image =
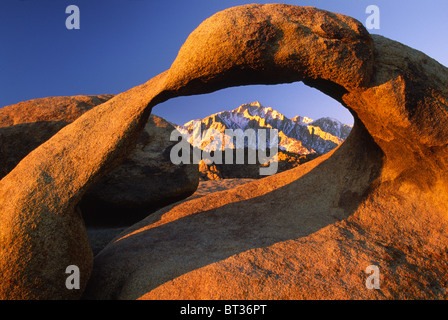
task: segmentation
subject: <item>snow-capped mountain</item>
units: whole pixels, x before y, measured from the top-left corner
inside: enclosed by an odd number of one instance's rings
[[[244,131],[248,129],[278,129],[278,145],[280,150],[302,154],[307,154],[316,153],[323,154],[328,152],[338,146],[346,139],[352,128],[352,126],[344,124],[337,120],[332,118],[322,118],[315,120],[305,117],[297,116],[291,119],[278,112],[269,107],[264,107],[258,102],[252,103],[244,104],[237,108],[231,111],[225,111],[214,114],[202,119],[192,120],[177,128],[182,134],[191,144],[199,138],[201,142],[200,146],[202,150],[210,151],[223,145],[226,147],[234,148],[233,141],[230,137],[224,134],[226,129],[240,129]],[[255,149],[259,147],[257,141],[246,139],[245,146]],[[269,142],[269,133],[266,139]],[[225,141],[221,141],[223,136]]]

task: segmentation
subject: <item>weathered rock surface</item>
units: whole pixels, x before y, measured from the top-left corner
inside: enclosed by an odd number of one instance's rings
[[[0,127],[6,127],[19,124],[30,123],[45,121],[62,121],[66,123],[71,123],[85,113],[94,107],[111,99],[115,95],[109,94],[102,95],[82,95],[72,96],[50,97],[34,99],[17,103],[17,104],[6,106],[0,109]]]
[[[306,79],[309,84],[318,82],[321,89],[326,89],[330,95],[334,89],[336,95],[340,95],[339,87],[334,88],[333,82],[348,89],[354,89],[368,85],[373,68],[373,44],[368,32],[356,19],[310,7],[303,7],[269,4],[264,6],[252,5],[221,11],[206,20],[195,30],[191,33],[179,52],[169,71],[167,78],[167,89],[178,90],[177,94],[190,94],[216,90],[225,87],[259,83],[268,84],[297,81]]]
[[[170,134],[176,128],[160,117],[151,114],[135,148],[124,162],[90,188],[85,195],[80,203],[83,217],[88,226],[128,226],[138,221],[153,211],[166,205],[187,197],[195,191],[199,181],[198,165],[175,165],[171,163],[169,156],[171,147],[178,142],[170,142]],[[71,97],[54,97],[35,99],[0,108],[0,178],[6,175],[29,153],[47,140],[64,127],[86,112],[112,98],[114,95],[84,96],[80,95]]]
[[[75,299],[81,297],[92,270],[93,257],[81,215],[75,208],[85,191],[101,177],[124,160],[134,147],[148,118],[153,100],[161,91],[165,74],[161,74],[148,82],[119,95],[84,114],[71,124],[63,128],[46,142],[26,156],[11,172],[0,181],[0,299]],[[64,272],[69,265],[77,265],[80,272],[80,290],[70,290],[64,285],[68,275]]]
[[[200,181],[196,190],[192,195],[169,206],[174,206],[186,201],[198,198],[216,192],[234,188],[247,183],[254,181],[254,179],[224,179],[220,180]],[[130,226],[125,227],[91,227],[87,229],[87,232],[94,255],[100,252],[111,241],[118,235]]]
[[[380,36],[370,36],[360,23],[351,18],[308,7],[269,4],[240,6],[223,11],[206,20],[190,35],[170,69],[146,83],[119,95],[85,114],[28,155],[14,170],[0,181],[0,297],[31,298],[78,297],[79,293],[67,292],[64,285],[66,264],[78,264],[86,280],[90,272],[91,253],[79,247],[86,235],[73,209],[88,188],[129,154],[137,141],[152,106],[171,97],[203,93],[234,85],[302,81],[337,99],[353,112],[356,124],[346,142],[334,151],[294,169],[229,190],[215,193],[160,210],[126,231],[96,256],[94,268],[83,298],[100,299],[220,298],[229,299],[347,299],[447,298],[448,261],[447,244],[448,213],[447,141],[448,69],[422,53]],[[366,267],[373,264],[379,266],[382,281],[379,290],[366,290]]]
[[[209,195],[160,210],[124,232],[95,257],[95,269],[84,298],[110,299],[447,299],[448,270],[447,256],[448,232],[447,124],[448,70],[422,53],[381,36],[369,36],[360,23],[350,18],[314,9],[280,5],[249,5],[223,11],[208,19],[192,33],[180,51],[167,76],[167,87],[174,92],[189,94],[215,90],[221,87],[251,83],[269,83],[302,80],[335,98],[355,114],[355,125],[348,139],[334,151],[294,169],[247,184],[238,188]],[[366,289],[366,268],[370,265],[378,265],[381,277],[380,290]]]
[[[260,163],[260,161],[254,164],[248,164],[248,149],[244,149],[244,164],[236,164],[236,160],[235,151],[233,150],[234,159],[232,164],[225,164],[227,163],[217,164],[214,163],[208,164],[203,160],[199,163],[199,168],[200,180],[205,181],[211,180],[232,179],[259,179],[265,177],[265,176],[260,175],[260,168],[267,165],[267,161]],[[277,169],[276,173],[286,171],[312,160],[318,157],[318,154],[311,154],[301,155],[284,151],[278,151],[277,156]],[[257,151],[251,151],[255,153]]]
[[[62,128],[75,120],[85,112],[113,97],[113,95],[107,95],[89,96],[80,95],[71,97],[51,97],[35,99],[18,103],[0,108],[0,179],[5,176],[29,153],[51,137]]]
[[[108,226],[128,226],[142,219],[152,212],[165,206],[186,198],[194,193],[198,186],[199,180],[199,171],[197,163],[175,165],[170,161],[170,150],[179,141],[170,141],[170,136],[175,127],[164,119],[154,115],[150,115],[149,119],[134,149],[124,162],[104,177],[87,191],[80,203],[80,207],[87,225]]]

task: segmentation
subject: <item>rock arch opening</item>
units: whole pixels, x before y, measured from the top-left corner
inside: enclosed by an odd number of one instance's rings
[[[446,122],[446,90],[447,81],[434,74],[434,83],[430,84],[423,74],[430,70],[413,73],[426,59],[418,53],[381,37],[371,37],[359,22],[350,18],[314,9],[281,5],[249,5],[221,12],[207,20],[190,35],[169,71],[161,76],[165,88],[158,97],[159,102],[171,97],[212,92],[225,87],[252,84],[288,83],[300,80],[339,101],[353,113],[355,121],[352,133],[340,148],[296,169],[263,179],[240,188],[194,200],[156,213],[132,227],[97,257],[97,265],[88,294],[126,298],[248,298],[275,298],[279,289],[282,297],[328,297],[329,290],[333,297],[384,297],[383,293],[360,292],[357,288],[363,281],[364,265],[374,260],[390,271],[390,262],[378,256],[377,251],[389,252],[392,247],[409,256],[429,256],[417,248],[428,219],[447,225],[445,205],[437,200],[437,208],[428,208],[423,198],[435,200],[434,195],[441,191],[446,199],[446,178],[442,178],[438,166],[446,167],[446,149],[438,149],[447,133],[437,126],[431,128],[423,140],[406,129],[417,123],[412,119],[416,105],[426,105]],[[94,288],[105,288],[108,284],[102,272],[123,266],[121,262],[115,263],[111,254],[116,250],[128,252],[155,237],[163,246],[142,249],[138,257],[156,256],[166,261],[174,261],[180,256],[179,262],[159,267],[148,257],[145,269],[133,262],[132,254],[126,254],[127,268],[132,277],[117,279],[118,284],[98,293]],[[423,159],[422,150],[429,152],[428,146],[434,153],[426,159],[431,165],[418,173],[412,163]],[[413,89],[420,86],[422,90],[439,101],[445,101],[440,110]],[[287,280],[295,276],[296,282],[311,281],[317,291],[298,288]],[[408,275],[404,271],[385,294],[392,297],[401,283]],[[438,253],[444,253],[445,245],[431,247]],[[435,261],[438,269],[446,273],[446,266]],[[321,274],[335,274],[322,283]],[[414,234],[418,240],[411,238],[403,239],[402,234]],[[438,227],[437,234],[443,237],[444,227]],[[400,123],[400,130],[393,125],[394,121]],[[261,270],[266,271],[257,282]],[[205,280],[207,285],[197,286]],[[400,68],[390,67],[399,63]]]
[[[204,153],[221,148],[221,158],[214,162],[215,155],[211,152],[212,157],[204,156],[209,161],[200,163],[200,180],[214,180],[238,178],[257,179],[265,176],[260,174],[260,166],[266,165],[266,161],[261,162],[253,160],[249,162],[248,150],[252,151],[253,159],[257,157],[258,144],[257,130],[277,130],[277,140],[278,163],[272,173],[281,172],[299,165],[335,149],[347,138],[353,126],[354,119],[350,112],[339,103],[330,97],[299,82],[286,84],[272,85],[249,85],[218,90],[212,93],[176,98],[160,104],[153,109],[152,113],[159,116],[176,125],[177,129],[182,133],[184,138]],[[234,152],[228,149],[235,149],[237,140],[234,134],[237,129],[242,131],[246,151],[243,157],[244,163],[236,161]],[[226,164],[226,151],[233,155]],[[266,145],[271,146],[267,143],[261,146],[265,150]],[[266,132],[269,141],[270,132]],[[268,157],[270,152],[265,152]],[[249,143],[249,137],[253,138]]]

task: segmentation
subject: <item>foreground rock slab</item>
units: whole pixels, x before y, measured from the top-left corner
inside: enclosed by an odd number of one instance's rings
[[[196,191],[199,181],[199,166],[195,163],[174,165],[170,159],[170,152],[172,148],[179,141],[170,141],[170,135],[176,128],[164,119],[151,114],[133,151],[129,155],[120,165],[92,186],[86,193],[80,203],[80,207],[85,221],[88,226],[128,226],[144,218],[152,212],[165,206],[188,197]]]
[[[28,100],[12,105],[6,106],[0,109],[0,179],[5,176],[28,154],[59,131],[61,129],[78,118],[83,114],[96,106],[105,102],[114,96],[112,95],[103,95],[91,96],[79,95],[75,96],[50,97]]]
[[[29,154],[7,175],[0,182],[0,299],[78,299],[84,291],[92,269],[93,256],[88,240],[83,219],[79,211],[75,207],[87,189],[102,176],[115,167],[131,152],[149,116],[151,100],[161,92],[160,86],[164,78],[163,74],[147,83],[119,95],[84,114]],[[68,276],[65,272],[70,265],[77,265],[80,273],[80,290],[68,290],[65,283]]]
[[[151,115],[142,132],[136,146],[126,160],[90,188],[83,197],[80,203],[83,218],[88,226],[128,226],[140,220],[155,210],[189,196],[196,190],[199,178],[198,165],[193,164],[177,165],[172,164],[169,157],[171,147],[178,142],[170,142],[170,134],[176,127],[156,115]],[[28,154],[49,139],[61,129],[69,124],[91,109],[111,99],[113,95],[84,96],[79,95],[70,97],[52,97],[35,99],[4,107],[0,109],[0,177],[4,177]]]
[[[189,197],[180,201],[170,205],[170,206],[174,206],[186,201],[202,197],[208,194],[229,189],[254,181],[254,179],[222,179],[222,180],[200,181],[197,190]],[[113,240],[120,234],[132,225],[127,226],[117,227],[88,227],[87,232],[94,256],[107,246],[109,242]]]

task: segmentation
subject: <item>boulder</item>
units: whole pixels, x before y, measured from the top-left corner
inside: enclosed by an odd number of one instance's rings
[[[87,191],[80,203],[80,207],[87,225],[92,226],[129,226],[160,208],[188,197],[194,193],[198,186],[199,180],[199,171],[197,163],[174,165],[169,158],[172,147],[179,141],[170,141],[170,136],[175,127],[164,119],[154,115],[150,115],[136,146],[126,160],[96,183]]]
[[[0,179],[5,176],[29,153],[51,137],[62,128],[76,119],[84,113],[94,107],[110,99],[114,95],[105,95],[91,96],[79,95],[71,97],[51,97],[34,99],[7,106],[0,108]]]
[[[85,113],[30,153],[7,175],[0,182],[0,299],[78,299],[82,296],[93,266],[93,256],[80,212],[75,208],[87,189],[126,158],[134,148],[142,130],[146,123],[153,104],[163,100],[158,96],[162,93],[165,74],[161,74],[148,82],[119,95]],[[71,275],[66,273],[73,265],[78,267],[79,275],[79,289],[69,289],[66,285],[67,278]]]
[[[380,36],[371,36],[358,21],[345,16],[308,7],[269,4],[240,6],[220,12],[205,21],[190,35],[168,73],[166,87],[173,94],[189,94],[212,91],[222,87],[252,83],[274,83],[301,80],[338,100],[354,114],[355,125],[347,140],[334,151],[291,170],[251,182],[237,188],[218,192],[162,209],[123,232],[95,257],[95,266],[84,298],[89,299],[447,299],[448,259],[446,248],[448,244],[448,178],[446,174],[448,166],[448,69],[419,51]],[[373,290],[369,284],[372,266],[379,271],[379,287]]]
[[[0,127],[7,127],[27,123],[61,121],[67,124],[72,122],[94,107],[107,101],[113,97],[112,93],[102,95],[82,95],[72,96],[50,97],[34,99],[17,103],[17,104],[6,106],[0,109]]]
[[[222,180],[216,180],[200,181],[197,190],[190,196],[175,203],[168,205],[170,206],[174,206],[186,201],[202,197],[208,194],[233,188],[252,181],[255,179],[224,179]],[[92,226],[86,229],[94,255],[98,254],[103,249],[118,235],[130,226],[113,227],[115,226],[107,227],[98,227]]]
[[[176,165],[172,164],[169,157],[172,146],[178,142],[170,142],[170,134],[176,127],[156,115],[151,115],[139,139],[135,149],[123,163],[91,187],[87,192],[80,203],[82,213],[87,226],[128,226],[136,222],[155,210],[189,196],[196,190],[198,184],[199,176],[197,165]],[[0,178],[5,176],[30,152],[46,141],[61,129],[89,110],[110,99],[114,95],[85,96],[79,95],[71,97],[52,97],[29,100],[0,109]]]
[[[233,151],[233,162],[228,164],[224,163],[220,164],[211,163],[201,160],[199,164],[199,168],[200,180],[205,181],[211,180],[232,179],[259,179],[265,177],[260,174],[260,168],[269,165],[268,159],[261,161],[258,158],[258,163],[252,164],[248,164],[248,150],[247,147],[244,151],[244,164],[236,164],[236,155],[235,148]],[[303,155],[291,152],[280,150],[278,150],[276,159],[277,163],[277,173],[291,169],[305,163],[318,157],[317,153]]]

